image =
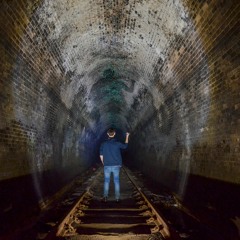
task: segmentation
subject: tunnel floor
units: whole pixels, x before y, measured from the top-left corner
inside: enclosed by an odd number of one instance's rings
[[[60,197],[38,215],[33,217],[24,228],[20,229],[12,236],[8,235],[0,239],[90,239],[110,239],[164,239],[159,235],[152,235],[150,229],[152,227],[144,223],[146,218],[137,214],[136,202],[133,198],[133,188],[124,174],[123,170],[121,170],[120,180],[121,182],[121,199],[120,203],[116,203],[114,197],[114,192],[113,179],[111,179],[109,197],[107,202],[102,202],[103,180],[103,168],[101,167],[87,172],[84,177],[84,182],[82,176],[74,179],[74,184]],[[165,220],[171,230],[171,239],[210,240],[226,240],[221,233],[221,229],[218,231],[202,223],[189,212],[181,206],[173,194],[160,187],[153,186],[152,182],[143,176],[142,172],[129,170],[140,188],[152,203]],[[93,196],[88,210],[86,210],[87,214],[81,219],[82,224],[77,236],[73,236],[69,238],[56,237],[56,232],[59,225],[78,200],[82,193],[89,187],[90,183],[95,178],[96,182],[92,190]],[[116,224],[112,228],[109,224]],[[99,178],[96,178],[96,174],[98,174]]]

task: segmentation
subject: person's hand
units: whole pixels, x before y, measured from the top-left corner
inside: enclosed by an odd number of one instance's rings
[[[130,133],[128,132],[126,132],[126,137],[129,137]]]

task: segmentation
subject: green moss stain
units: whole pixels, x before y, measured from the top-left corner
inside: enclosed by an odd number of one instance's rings
[[[119,73],[113,68],[115,67],[110,66],[102,71],[101,77],[98,82],[94,88],[95,96],[101,101],[102,105],[107,107],[104,110],[107,115],[107,121],[113,125],[113,126],[116,125],[119,117],[119,113],[120,115],[126,105],[126,103],[124,97],[123,92],[127,87],[126,85],[121,78]]]

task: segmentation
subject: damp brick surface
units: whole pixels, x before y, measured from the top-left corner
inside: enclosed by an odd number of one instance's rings
[[[98,1],[94,4],[90,1],[39,1],[3,1],[0,16],[1,39],[0,46],[1,57],[0,100],[0,180],[9,179],[34,173],[47,171],[58,168],[88,166],[96,159],[99,143],[106,129],[111,126],[131,133],[129,153],[133,165],[140,166],[143,171],[161,183],[169,182],[170,187],[176,186],[180,195],[189,174],[236,184],[240,184],[240,128],[239,101],[240,97],[239,70],[239,17],[240,7],[238,1],[218,1],[214,0],[198,1],[135,1]]]

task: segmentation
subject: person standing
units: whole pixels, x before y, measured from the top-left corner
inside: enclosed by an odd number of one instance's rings
[[[115,196],[116,202],[119,202],[120,198],[120,187],[119,174],[122,163],[121,149],[126,149],[128,145],[129,135],[131,135],[127,132],[126,134],[125,143],[122,143],[116,140],[115,137],[116,133],[115,129],[111,128],[107,131],[108,139],[108,140],[102,143],[100,147],[100,158],[102,163],[104,167],[104,186],[103,201],[106,202],[108,197],[111,173],[113,173],[114,184],[115,192]]]

